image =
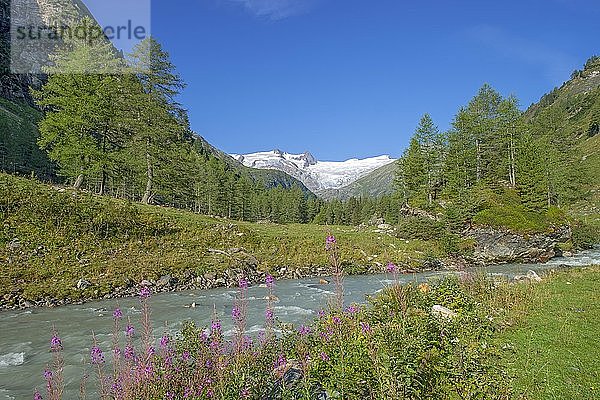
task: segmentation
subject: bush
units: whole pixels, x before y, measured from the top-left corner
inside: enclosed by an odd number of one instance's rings
[[[400,238],[408,239],[431,240],[435,240],[440,238],[444,234],[445,230],[444,224],[426,217],[408,217],[400,220],[396,228],[396,236]]]
[[[600,223],[596,221],[597,222],[592,222],[576,221],[572,226],[572,241],[575,248],[579,248],[583,249],[590,248],[600,243]]]

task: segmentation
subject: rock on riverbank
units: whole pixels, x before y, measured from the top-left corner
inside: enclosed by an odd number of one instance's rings
[[[546,262],[556,256],[562,255],[559,244],[568,242],[571,237],[571,230],[569,226],[557,228],[550,232],[546,233],[538,233],[529,235],[516,233],[505,230],[501,230],[488,228],[476,228],[471,230],[467,233],[467,237],[475,240],[475,247],[473,257],[473,262],[478,265],[487,264],[497,264],[513,262],[534,263]]]

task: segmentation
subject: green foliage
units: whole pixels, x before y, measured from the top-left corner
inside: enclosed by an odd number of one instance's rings
[[[409,217],[401,219],[396,227],[396,235],[401,238],[407,238],[425,240],[431,240],[438,239],[443,235],[445,228],[442,223],[426,217]]]
[[[39,149],[36,142],[39,135],[35,124],[41,119],[41,114],[24,102],[10,101],[0,98],[0,140],[0,171],[23,174],[33,173],[45,179],[51,178],[54,174],[54,169],[46,154]]]
[[[596,220],[583,221],[579,220],[580,221],[575,221],[572,225],[572,241],[573,245],[577,248],[590,248],[600,243],[600,221]]]

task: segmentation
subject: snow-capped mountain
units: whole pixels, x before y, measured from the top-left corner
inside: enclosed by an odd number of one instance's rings
[[[317,194],[321,191],[331,189],[338,189],[354,182],[362,177],[379,168],[396,160],[387,155],[363,159],[352,159],[341,162],[325,161],[318,161],[309,151],[302,154],[291,154],[277,150],[247,154],[242,155],[236,154],[229,155],[248,167],[262,169],[275,169],[285,172],[303,182],[307,188]]]

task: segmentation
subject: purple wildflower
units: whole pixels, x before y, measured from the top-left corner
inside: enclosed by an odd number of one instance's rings
[[[59,336],[55,333],[52,337],[50,342],[51,346],[50,346],[52,351],[57,351],[62,349],[62,342]]]
[[[210,327],[210,329],[213,334],[217,333],[221,333],[221,321],[220,321],[217,319],[213,321]]]
[[[265,312],[265,317],[267,321],[272,322],[273,322],[274,318],[274,313],[272,309],[270,308],[268,308]]]
[[[153,346],[149,346],[147,349],[147,355],[149,356],[153,356],[156,352],[155,348]]]
[[[127,345],[124,350],[124,354],[125,358],[129,360],[133,360],[134,358],[134,350],[133,346]]]
[[[278,357],[278,358],[275,363],[275,367],[285,367],[287,364],[287,360],[285,356],[286,355],[280,354]]]
[[[330,358],[327,354],[328,353],[322,352],[320,354],[320,359],[321,357],[322,361],[327,362],[331,359]]]
[[[152,375],[153,373],[153,366],[151,364],[147,364],[144,369],[144,372],[148,375]]]
[[[43,374],[44,378],[46,381],[50,381],[51,380],[53,375],[51,370],[47,369],[45,369]]]
[[[272,275],[268,274],[267,273],[265,280],[267,287],[272,288],[274,284],[274,277]]]
[[[239,281],[239,288],[243,290],[248,289],[248,282],[245,278],[241,278]]]
[[[355,314],[359,312],[359,310],[358,306],[354,305],[351,305],[346,308],[346,312],[350,314]]]
[[[182,360],[187,362],[188,361],[189,361],[191,356],[189,351],[185,350],[187,351],[183,351],[182,356]]]
[[[131,325],[127,325],[125,332],[126,336],[131,338],[134,335],[135,331],[134,327]]]
[[[36,390],[34,393],[33,399],[36,400],[41,400],[43,399],[40,393]]]
[[[318,311],[318,317],[321,318],[325,317],[326,313],[325,310],[322,309]]]
[[[116,308],[113,313],[113,318],[116,320],[118,320],[122,318],[123,314],[120,308]]]
[[[332,322],[336,325],[340,325],[341,323],[341,319],[337,316],[333,316],[332,318]]]
[[[388,262],[386,269],[388,273],[395,273],[397,271],[397,267],[394,263],[390,262]]]
[[[310,334],[311,332],[311,331],[310,327],[303,325],[301,325],[298,330],[299,334],[302,336],[306,336]]]
[[[326,238],[326,249],[329,250],[333,248],[333,247],[336,243],[336,238],[332,235],[328,235]]]
[[[242,319],[242,314],[240,309],[238,306],[234,306],[232,309],[232,313],[231,314],[233,319],[238,322]]]
[[[249,398],[250,394],[250,392],[248,388],[245,388],[240,391],[240,397],[243,398]]]
[[[145,286],[143,286],[140,290],[139,295],[141,299],[148,299],[151,295],[151,291],[149,287]]]
[[[91,359],[92,364],[98,365],[104,363],[104,356],[102,350],[96,345],[92,347],[90,351]]]
[[[363,334],[368,334],[372,332],[372,330],[370,326],[367,322],[360,322],[360,326]]]
[[[169,337],[165,335],[160,339],[160,348],[164,350],[168,347],[169,341]]]

